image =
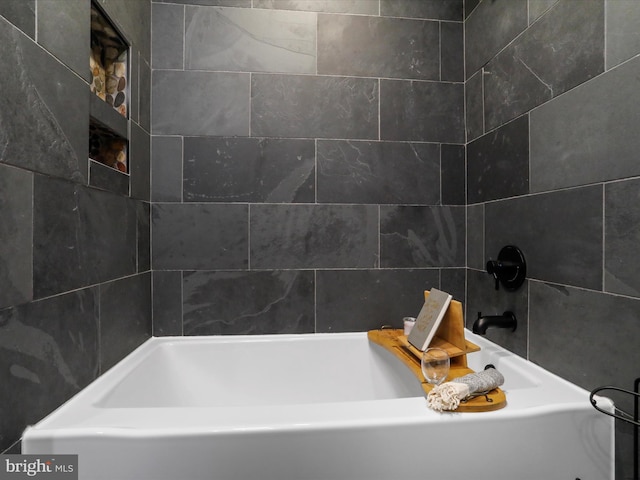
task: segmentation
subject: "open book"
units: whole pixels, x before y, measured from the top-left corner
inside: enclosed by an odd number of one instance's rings
[[[408,341],[419,350],[424,351],[430,344],[447,310],[452,299],[452,295],[434,288],[432,288],[416,320],[415,326],[412,329],[408,337]]]

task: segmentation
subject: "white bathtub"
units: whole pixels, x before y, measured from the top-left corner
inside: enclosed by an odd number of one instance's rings
[[[483,349],[469,356],[469,367],[479,370],[491,362],[504,374],[507,406],[499,411],[480,413],[437,413],[428,409],[418,381],[401,362],[380,347],[369,342],[365,333],[298,335],[153,338],[41,422],[23,432],[23,454],[79,454],[79,471],[81,480],[185,480],[198,479],[221,480],[408,480],[417,479],[601,480],[614,478],[614,420],[592,409],[587,392],[467,331],[467,337]]]

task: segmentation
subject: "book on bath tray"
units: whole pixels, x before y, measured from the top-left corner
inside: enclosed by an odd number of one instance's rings
[[[425,302],[407,339],[416,348],[423,351],[429,346],[449,306],[452,299],[452,295],[434,288],[432,288]]]

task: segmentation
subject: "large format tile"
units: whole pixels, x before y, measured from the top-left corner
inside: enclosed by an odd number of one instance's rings
[[[0,2],[0,14],[30,37],[35,39],[36,19],[35,21],[36,0],[4,0]]]
[[[152,126],[154,135],[232,135],[247,136],[249,132],[249,105],[246,99],[249,89],[249,74],[183,71],[172,71],[154,70],[153,75],[152,95],[153,99],[153,111]]]
[[[172,204],[156,203],[152,209],[152,265],[154,270],[174,270],[239,269],[246,268],[248,264],[248,205],[198,204]]]
[[[184,141],[184,201],[209,202],[268,202],[272,203],[307,202],[315,202],[315,146],[313,140],[283,139],[204,137],[186,137]]]
[[[558,3],[551,12],[533,25],[485,66],[484,94],[486,129],[492,129],[547,101],[601,73],[604,68],[604,12],[602,0],[582,0],[577,8],[576,1],[564,1]]]
[[[444,1],[438,0],[380,0],[380,14],[388,16],[422,18],[463,22],[463,0],[448,0]]]
[[[256,136],[270,136],[279,137],[378,139],[378,80],[364,78],[253,74],[251,84],[251,135]]]
[[[529,118],[525,115],[483,136],[468,144],[467,149],[467,196],[469,203],[475,203],[525,194],[529,193]]]
[[[640,164],[637,160],[637,155],[640,150],[640,138],[636,127],[640,122],[640,109],[636,108],[640,101],[640,58],[636,58],[554,99],[531,112],[530,136],[531,140],[531,191],[542,191],[640,175]]]
[[[318,73],[323,74],[431,80],[440,80],[440,43],[439,22],[396,18],[372,17],[349,15],[318,15]]]
[[[185,68],[193,70],[261,72],[316,73],[316,15],[311,13],[272,10],[219,8],[190,6],[185,9]]]
[[[465,56],[466,74],[469,78],[526,28],[528,24],[527,14],[528,10],[527,0],[492,0],[490,1],[481,1],[468,17],[465,22]]]
[[[32,170],[84,182],[88,177],[87,140],[89,109],[89,91],[85,82],[0,17],[0,64],[13,66],[0,70],[0,82],[3,86],[0,105],[0,161]]]
[[[603,225],[602,186],[591,186],[494,202],[485,204],[485,260],[495,259],[503,246],[511,244],[521,248],[527,263],[527,277],[531,278],[594,289],[601,289],[602,285]]]
[[[183,141],[182,137],[168,136],[159,136],[153,135],[151,141],[151,179],[152,183],[151,188],[151,195],[152,201],[160,202],[165,201],[182,201]]]
[[[38,298],[136,273],[137,245],[136,241],[137,223],[136,202],[118,195],[43,176],[36,174],[34,185],[34,250],[33,254],[34,296]]]
[[[383,206],[380,210],[380,247],[381,267],[386,268],[449,267],[465,267],[465,207],[437,207],[400,206],[390,207]]]
[[[137,272],[139,273],[151,270],[151,207],[149,203],[145,202],[136,202],[137,232]]]
[[[220,334],[263,334],[286,333],[312,333],[315,327],[314,308],[314,273],[309,271],[218,272],[185,272],[184,277],[184,335]]]
[[[464,82],[464,31],[462,23],[450,22],[440,22],[440,46],[441,68],[441,73],[440,80],[445,81]]]
[[[32,208],[33,186],[33,173],[5,166],[0,164],[0,308],[23,303],[32,299],[32,249],[33,215]]]
[[[380,91],[380,132],[381,139],[388,140],[438,142],[447,143],[464,143],[465,136],[464,127],[464,84],[391,80],[381,80]]]
[[[378,2],[369,0],[254,0],[253,3],[254,8],[269,8],[287,10],[297,10],[321,12],[361,14],[378,15]]]
[[[640,180],[633,179],[625,181],[612,183],[605,185],[605,263],[604,268],[605,282],[604,291],[640,297],[640,259],[637,254],[637,247],[640,243]]]
[[[129,150],[128,163],[130,178],[130,193],[132,198],[136,198],[141,200],[150,201],[151,193],[150,171],[151,167],[151,154],[150,135],[143,129],[134,123],[131,123],[130,128]]]
[[[37,4],[37,42],[89,83],[92,80],[87,60],[90,55],[91,40],[90,35],[90,21],[91,3],[84,0],[67,0],[63,2],[56,0],[39,0]]]
[[[152,272],[153,297],[152,295],[153,309],[153,327],[152,332],[154,336],[182,335],[183,331],[182,324],[182,315],[183,311],[182,304],[182,271],[164,271],[156,270]]]
[[[377,266],[378,242],[377,228],[378,212],[377,207],[372,205],[259,205],[251,205],[250,225],[251,253],[251,268],[265,269],[286,268],[371,268]]]
[[[640,53],[640,37],[637,26],[640,24],[640,3],[635,0],[617,0],[605,2],[605,19],[606,23],[605,30],[605,42],[606,48],[605,59],[606,63],[605,68],[610,69]]]
[[[388,269],[376,270],[321,270],[317,272],[316,299],[316,331],[321,332],[365,331],[379,328],[384,325],[389,325],[395,328],[402,328],[402,318],[408,316],[417,317],[424,302],[424,291],[439,287],[439,269],[402,269],[398,270]]]
[[[435,144],[423,144],[392,142],[345,141],[337,140],[318,140],[317,145],[318,178],[317,182],[318,202],[327,203],[402,204],[438,204],[440,200],[440,181],[439,177],[440,155],[440,147]]]
[[[484,270],[488,259],[485,258],[484,237],[484,203],[477,205],[469,205],[467,208],[466,245],[467,251],[467,267],[475,269]]]
[[[220,6],[235,7],[250,8],[253,0],[154,0],[154,3],[164,3],[187,4],[193,5],[214,6]]]
[[[98,357],[99,347],[97,287],[70,293],[0,311],[0,381],[4,387],[0,391],[0,452],[8,447],[19,437],[26,426],[37,422],[94,380],[99,372]]]
[[[100,285],[100,368],[102,373],[113,366],[151,336],[152,323],[151,318],[151,272],[145,273]]]
[[[465,122],[467,141],[469,142],[481,136],[485,132],[484,127],[484,112],[483,89],[483,71],[481,70],[469,78],[465,85]]]
[[[184,65],[184,6],[178,5],[168,4],[152,3],[152,65],[153,69],[183,69]]]
[[[563,286],[531,282],[529,331],[530,359],[547,369],[587,389],[603,385],[615,385],[630,389],[634,378],[638,376],[637,367],[640,362],[640,351],[637,347],[637,336],[630,333],[637,331],[640,300],[615,296]]]
[[[466,201],[466,162],[465,147],[461,145],[441,145],[441,163],[440,170],[441,192],[441,203],[444,205],[465,205]]]

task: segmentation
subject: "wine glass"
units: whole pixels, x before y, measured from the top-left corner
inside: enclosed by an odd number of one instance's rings
[[[423,353],[421,360],[421,367],[423,375],[426,381],[431,384],[438,385],[443,382],[449,373],[450,365],[450,359],[448,354],[445,350],[438,348],[427,348]]]

